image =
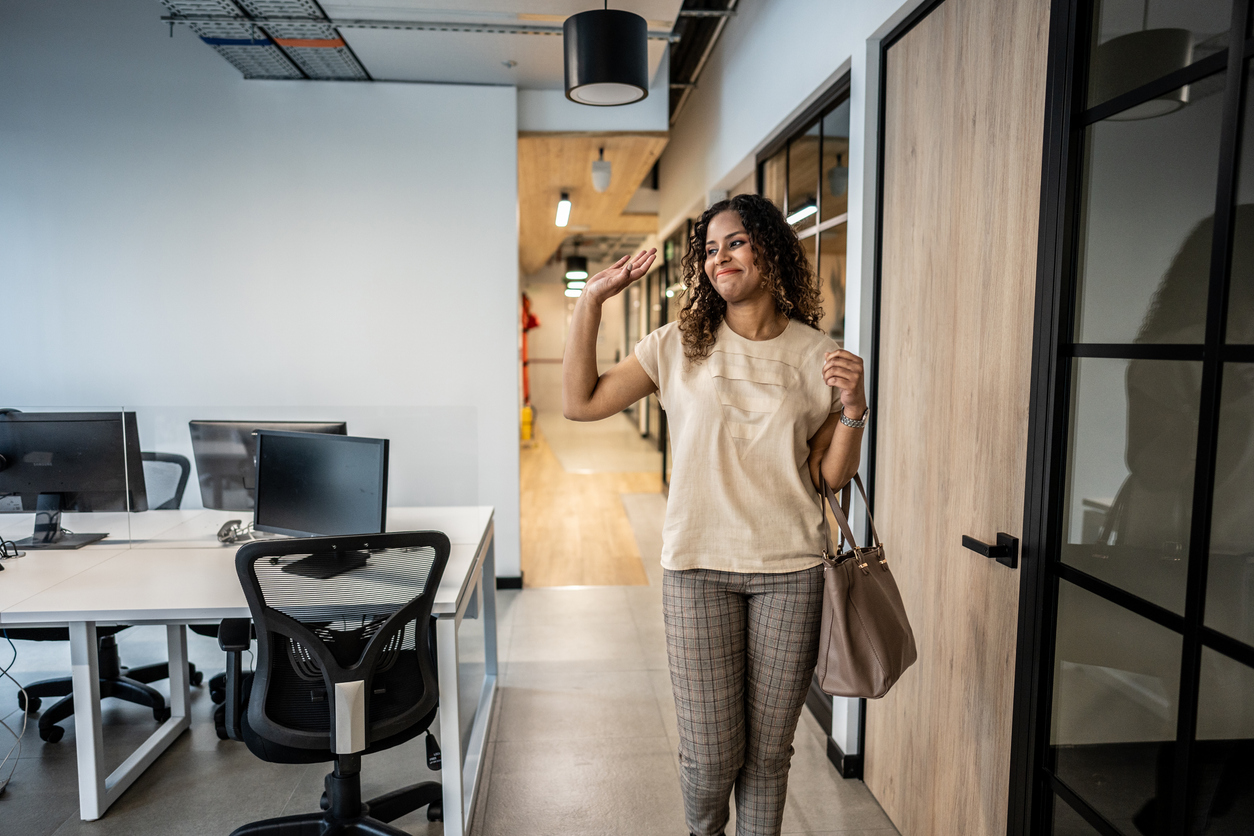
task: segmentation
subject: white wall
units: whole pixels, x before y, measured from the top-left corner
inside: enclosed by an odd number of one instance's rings
[[[364,429],[393,437],[392,501],[495,504],[498,573],[518,575],[516,93],[511,87],[243,81],[235,69],[180,27],[170,39],[153,1],[104,2],[3,3],[0,31],[0,302],[10,329],[0,374],[0,403],[66,406],[105,402],[137,409],[148,427],[190,405],[371,416]]]

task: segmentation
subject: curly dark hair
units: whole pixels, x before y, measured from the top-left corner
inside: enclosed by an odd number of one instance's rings
[[[748,235],[758,270],[780,313],[817,329],[823,313],[817,278],[803,246],[779,208],[766,198],[753,194],[743,194],[716,203],[708,208],[693,226],[686,252],[681,261],[687,298],[678,315],[685,356],[689,361],[699,362],[709,355],[728,307],[704,271],[706,237],[711,220],[723,211],[733,211],[738,214]]]

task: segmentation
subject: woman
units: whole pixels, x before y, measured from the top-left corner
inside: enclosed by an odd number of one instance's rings
[[[595,343],[603,302],[646,274],[657,251],[622,259],[589,281],[574,310],[563,369],[564,414],[573,421],[603,420],[655,391],[667,412],[674,459],[663,541],[663,600],[669,663],[678,716],[682,786],[688,829],[696,836],[718,836],[729,819],[729,795],[735,787],[739,836],[780,833],[794,733],[816,663],[823,583],[821,554],[830,548],[823,530],[819,480],[841,487],[857,472],[866,405],[861,361],[816,329],[822,313],[817,282],[801,244],[777,207],[757,195],[743,195],[712,205],[696,223],[683,264],[688,296],[677,321],[648,334],[628,357],[601,376],[597,372]]]

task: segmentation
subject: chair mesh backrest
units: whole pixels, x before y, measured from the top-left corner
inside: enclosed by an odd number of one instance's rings
[[[166,461],[144,460],[143,467],[149,509],[157,509],[182,497],[176,497],[182,472],[180,465],[175,462]],[[177,504],[171,504],[170,508],[178,508]]]
[[[447,553],[447,539],[441,559],[436,544],[361,548],[350,547],[351,538],[310,538],[303,541],[280,541],[288,551],[301,542],[309,545],[294,553],[262,556],[250,562],[255,594],[263,612],[254,607],[266,675],[264,713],[271,724],[300,733],[329,734],[332,721],[326,681],[361,678],[368,680],[368,726],[377,731],[423,702],[428,686],[434,691],[429,625],[431,605]],[[404,608],[410,608],[403,621],[388,621]],[[293,629],[283,615],[308,631]],[[379,542],[398,535],[370,536]],[[324,660],[338,670],[324,671]]]

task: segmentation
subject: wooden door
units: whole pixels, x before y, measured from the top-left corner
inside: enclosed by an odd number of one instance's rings
[[[1000,836],[1006,832],[1019,572],[961,547],[964,533],[991,543],[999,531],[1020,537],[1023,519],[1047,45],[1048,0],[946,0],[888,47],[884,83],[885,120],[875,498],[877,521],[916,632],[920,659],[887,697],[867,705],[865,782],[904,836]]]

